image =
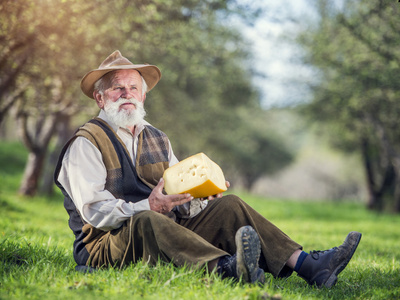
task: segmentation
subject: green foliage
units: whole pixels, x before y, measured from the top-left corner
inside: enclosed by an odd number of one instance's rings
[[[317,79],[311,84],[314,92],[312,102],[306,105],[304,111],[312,120],[316,120],[323,124],[322,128],[327,129],[333,145],[345,151],[360,153],[363,157],[368,187],[371,192],[369,208],[381,209],[385,207],[384,200],[389,208],[400,211],[400,203],[399,176],[399,166],[398,162],[400,151],[398,117],[400,110],[398,103],[400,95],[400,75],[399,68],[400,52],[397,45],[400,41],[398,18],[399,6],[387,1],[362,2],[349,0],[344,2],[344,10],[335,10],[328,0],[316,1],[319,14],[319,22],[303,31],[298,40],[306,53],[306,62],[317,68]]]
[[[397,215],[379,214],[368,211],[359,204],[330,202],[326,203],[296,202],[262,198],[246,194],[239,194],[243,199],[294,239],[302,243],[306,251],[314,249],[326,249],[341,243],[349,230],[359,230],[364,234],[360,245],[351,262],[340,276],[337,285],[329,290],[310,287],[301,279],[294,275],[286,279],[276,279],[267,274],[266,284],[262,287],[222,280],[214,274],[207,274],[202,271],[176,267],[160,263],[153,267],[139,262],[122,270],[114,269],[103,270],[93,274],[76,273],[73,269],[75,265],[72,256],[73,235],[68,226],[68,216],[63,207],[62,196],[60,192],[52,198],[37,198],[29,199],[15,196],[15,184],[10,184],[19,180],[22,165],[9,159],[7,170],[14,169],[15,173],[7,173],[1,169],[0,218],[0,299],[69,299],[73,298],[102,299],[140,298],[145,299],[394,299],[400,296],[399,280],[400,251],[398,247],[400,219]],[[0,161],[5,162],[4,157],[24,156],[23,148],[16,143],[11,147],[0,146]],[[8,184],[4,184],[4,178]]]
[[[149,121],[167,133],[171,138],[177,156],[181,159],[198,152],[205,152],[212,155],[221,165],[230,166],[234,160],[240,162],[233,168],[226,168],[227,173],[242,174],[251,185],[259,176],[277,169],[258,151],[270,152],[282,166],[290,161],[290,156],[283,144],[268,136],[264,129],[268,126],[262,113],[258,93],[254,88],[251,81],[252,70],[249,63],[250,54],[245,39],[235,30],[230,28],[227,20],[235,15],[249,21],[260,13],[257,5],[239,1],[205,0],[187,0],[173,1],[165,0],[137,1],[119,0],[111,1],[101,0],[91,1],[75,0],[55,1],[51,0],[29,1],[14,0],[0,6],[0,16],[4,19],[0,34],[0,40],[7,40],[1,47],[0,58],[11,65],[13,61],[21,62],[13,80],[15,86],[24,87],[17,98],[18,106],[18,118],[21,122],[23,142],[31,152],[44,153],[48,146],[49,136],[57,134],[64,141],[69,134],[61,133],[62,129],[73,123],[73,127],[81,125],[86,119],[97,114],[97,107],[94,102],[83,95],[79,88],[79,81],[85,73],[97,67],[115,49],[121,50],[122,54],[136,63],[151,63],[160,67],[163,77],[157,87],[148,95],[146,103]],[[258,122],[257,126],[251,125],[243,116],[243,112]],[[0,65],[0,74],[8,74],[10,67]],[[8,45],[16,45],[22,41],[20,52]],[[231,152],[230,158],[225,156],[226,150]],[[28,37],[32,37],[32,42],[28,43]],[[240,149],[245,143],[246,149]],[[0,96],[0,103],[5,98]],[[33,177],[38,177],[39,171]]]

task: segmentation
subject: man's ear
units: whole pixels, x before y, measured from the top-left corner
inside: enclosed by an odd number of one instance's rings
[[[96,91],[94,91],[93,94],[93,96],[99,108],[102,109],[104,108],[104,102],[103,95],[100,93]]]

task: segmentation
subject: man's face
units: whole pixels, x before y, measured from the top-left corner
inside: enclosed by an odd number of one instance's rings
[[[133,98],[142,103],[144,103],[145,99],[145,95],[142,95],[142,80],[140,75],[138,71],[134,70],[117,70],[111,79],[111,86],[105,90],[103,95],[96,94],[96,100],[100,108],[103,109],[107,101],[115,102],[119,100],[120,98],[125,99],[129,99]],[[131,111],[136,109],[136,106],[129,101],[125,101],[127,102],[122,102],[119,106],[119,111],[124,110]]]
[[[121,127],[126,128],[133,127],[142,122],[143,122],[146,113],[143,107],[146,95],[142,93],[142,79],[139,73],[135,70],[120,70],[111,74],[109,86],[103,93],[94,92],[94,97],[99,107],[104,110],[109,120],[113,123]]]

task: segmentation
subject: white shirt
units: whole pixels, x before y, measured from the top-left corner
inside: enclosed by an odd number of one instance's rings
[[[123,222],[135,214],[142,211],[150,210],[149,199],[144,199],[135,203],[128,203],[121,199],[116,199],[105,187],[107,172],[100,152],[90,141],[83,137],[77,137],[67,150],[64,156],[58,180],[71,198],[84,220],[93,226],[106,231],[120,227]],[[134,136],[129,130],[121,128],[109,122],[103,109],[98,116],[109,124],[125,144],[134,165],[135,164],[138,144],[138,136],[144,128],[144,125],[151,125],[147,122],[136,126]],[[169,165],[171,166],[179,162],[173,153],[171,145],[169,142]],[[191,209],[188,205],[186,209]]]

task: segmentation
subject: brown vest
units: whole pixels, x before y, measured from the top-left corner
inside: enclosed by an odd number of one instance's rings
[[[165,170],[169,165],[168,155],[169,147],[168,137],[161,131],[151,126],[145,126],[145,129],[139,134],[138,141],[138,146],[135,165],[135,169],[139,178],[148,186],[152,189],[157,185]],[[96,124],[89,122],[80,128],[76,135],[85,137],[93,143],[101,152],[105,166],[107,170],[106,190],[109,186],[113,186],[113,182],[117,172],[121,167],[121,163],[107,132],[103,130]],[[129,155],[125,145],[122,141],[109,125],[99,118],[93,119],[99,122],[114,134],[128,156]],[[112,192],[115,197],[118,197]]]
[[[169,165],[168,153],[169,151],[169,142],[167,136],[161,131],[151,126],[146,126],[139,135],[138,148],[136,157],[135,167],[133,164],[125,145],[114,131],[106,122],[99,118],[96,118],[91,120],[79,129],[75,135],[64,147],[61,153],[55,173],[55,181],[57,185],[62,191],[65,197],[64,205],[70,217],[69,222],[69,226],[75,235],[74,250],[74,257],[78,265],[86,264],[90,253],[97,240],[106,233],[86,223],[80,215],[75,206],[72,200],[58,181],[58,174],[60,170],[63,157],[70,144],[79,136],[87,138],[92,144],[98,148],[101,153],[107,172],[105,188],[111,192],[116,198],[123,199],[127,202],[136,202],[141,200],[147,198],[162,176],[164,171]]]

